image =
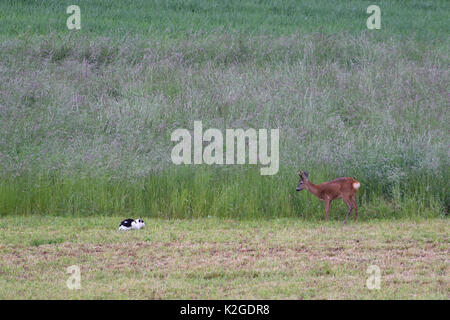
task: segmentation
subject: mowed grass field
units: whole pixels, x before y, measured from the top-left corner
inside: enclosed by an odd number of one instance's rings
[[[10,217],[0,220],[0,299],[256,299],[448,299],[450,292],[448,273],[449,263],[448,220],[384,221],[357,223],[311,223],[296,219],[282,219],[243,221],[216,218],[179,220],[146,219],[147,226],[139,231],[117,232],[119,217],[89,218]],[[70,291],[65,283],[70,276],[65,269],[72,265],[79,266],[81,273],[80,289]],[[380,267],[380,289],[369,290],[366,283],[371,274],[366,271],[372,264]]]
[[[80,0],[81,30],[68,31],[66,9],[73,1],[0,1],[0,298],[5,299],[142,299],[328,299],[448,299],[450,176],[449,144],[450,36],[449,1],[376,1],[381,9],[381,30],[368,30],[366,26],[368,1],[138,1]],[[260,176],[259,165],[175,166],[171,160],[171,133],[180,127],[192,130],[194,121],[202,121],[204,128],[280,129],[279,172],[273,176]],[[325,223],[323,204],[306,191],[296,192],[298,169],[309,171],[311,181],[317,183],[348,175],[362,183],[357,195],[359,221],[343,225],[346,207],[340,199],[332,203],[329,222]],[[148,223],[145,229],[135,232],[117,232],[121,219],[139,217]],[[73,264],[81,268],[81,290],[68,290],[66,268]],[[369,290],[366,286],[368,266],[377,265],[381,272],[381,290]]]

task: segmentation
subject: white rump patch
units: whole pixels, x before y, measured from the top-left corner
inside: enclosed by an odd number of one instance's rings
[[[353,188],[357,190],[359,189],[360,185],[360,183],[359,182],[355,182],[354,184],[353,182]]]

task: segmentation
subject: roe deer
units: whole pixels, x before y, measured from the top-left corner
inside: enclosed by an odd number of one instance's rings
[[[353,178],[347,177],[338,178],[328,182],[326,182],[316,185],[308,180],[308,172],[299,171],[300,181],[296,189],[298,191],[306,189],[320,199],[325,202],[325,217],[327,222],[331,203],[334,199],[342,198],[348,207],[348,211],[344,223],[346,223],[352,209],[354,209],[355,213],[354,219],[356,222],[357,216],[356,194],[361,184]]]

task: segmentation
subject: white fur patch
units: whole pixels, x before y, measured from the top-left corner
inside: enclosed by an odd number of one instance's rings
[[[131,228],[135,230],[138,230],[144,227],[145,225],[145,224],[142,220],[138,219],[134,221],[133,221],[131,225]]]
[[[360,184],[359,182],[355,182],[354,184],[353,182],[353,188],[357,190],[358,188],[359,190]]]

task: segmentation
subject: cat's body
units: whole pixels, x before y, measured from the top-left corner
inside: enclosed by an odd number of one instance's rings
[[[138,230],[144,227],[145,225],[144,221],[141,219],[135,219],[137,220],[131,219],[125,219],[120,223],[119,228],[120,231],[134,230]]]

